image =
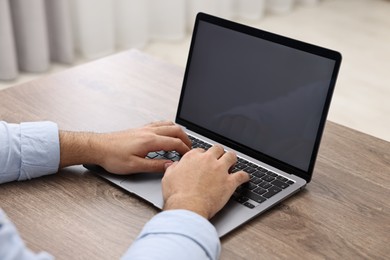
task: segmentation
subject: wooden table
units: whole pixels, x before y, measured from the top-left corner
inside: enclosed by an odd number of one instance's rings
[[[230,234],[222,239],[222,259],[271,259],[276,258],[309,259],[390,259],[390,143],[328,121],[325,131],[312,181],[306,189]],[[184,70],[137,51],[128,51],[96,61],[41,79],[23,84],[0,92],[0,119],[10,122],[49,120],[57,122],[61,129],[105,132],[140,126],[151,121],[165,119],[174,120]],[[48,251],[59,259],[116,259],[120,257],[136,237],[145,223],[159,211],[143,201],[85,170],[81,165],[62,170],[58,174],[27,181],[0,185],[0,205],[14,222],[30,249]]]

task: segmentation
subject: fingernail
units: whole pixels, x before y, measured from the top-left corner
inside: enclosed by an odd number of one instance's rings
[[[164,164],[164,168],[165,170],[174,163],[172,162],[168,163],[166,163]]]

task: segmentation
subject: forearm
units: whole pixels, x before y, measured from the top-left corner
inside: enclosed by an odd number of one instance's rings
[[[86,164],[97,164],[101,161],[102,153],[102,148],[99,143],[99,138],[101,134],[96,133],[82,132],[77,132],[59,131],[60,147],[60,168],[61,168],[73,165]]]

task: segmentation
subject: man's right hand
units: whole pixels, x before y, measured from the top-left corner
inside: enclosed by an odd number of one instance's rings
[[[162,180],[162,187],[164,199],[164,210],[177,209],[185,209],[190,210],[209,219],[222,209],[239,185],[249,181],[249,175],[243,171],[239,171],[229,175],[229,169],[236,163],[237,159],[236,155],[231,152],[225,152],[221,146],[215,145],[207,151],[200,149],[194,149],[184,155],[180,161],[166,166],[168,167]]]

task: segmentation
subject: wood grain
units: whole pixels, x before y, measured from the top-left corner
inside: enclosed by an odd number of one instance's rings
[[[222,259],[387,259],[390,254],[390,207],[388,202],[390,191],[390,143],[328,121],[325,131],[312,181],[305,190],[278,205],[273,209],[251,221],[222,239]],[[183,74],[183,69],[135,51],[128,51],[68,70],[52,76],[23,84],[0,92],[0,119],[10,122],[49,120],[57,122],[61,129],[105,132],[140,126],[151,121],[165,119],[174,120]],[[0,185],[0,205],[14,222],[29,247],[36,251],[46,250],[60,259],[115,259],[120,257],[136,237],[144,224],[158,211],[152,206],[87,171],[81,165],[64,169],[58,174],[27,181]]]

